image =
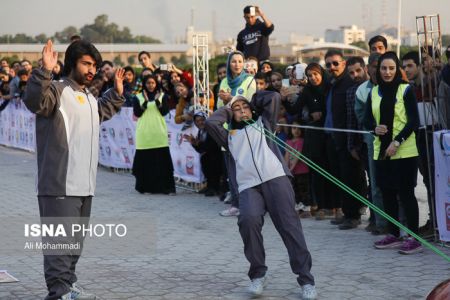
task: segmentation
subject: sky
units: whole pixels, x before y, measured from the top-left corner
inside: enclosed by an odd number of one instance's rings
[[[107,14],[110,22],[115,22],[121,28],[126,25],[134,35],[148,35],[170,44],[185,36],[186,27],[191,24],[191,11],[194,10],[194,26],[196,30],[206,30],[213,31],[217,40],[235,37],[244,26],[244,22],[242,10],[245,5],[259,5],[275,26],[272,36],[282,42],[286,42],[292,32],[298,35],[311,35],[322,38],[326,29],[335,29],[343,25],[355,25],[365,28],[368,33],[385,23],[395,27],[397,23],[398,1],[390,0],[255,0],[251,2],[236,0],[101,0],[22,0],[7,1],[3,0],[1,5],[2,13],[0,20],[0,35],[22,33],[34,36],[41,33],[52,35],[70,25],[79,28],[86,24],[91,24],[97,15]],[[449,0],[402,0],[402,26],[411,31],[415,31],[416,16],[420,16],[439,13],[441,20],[441,29],[443,34],[450,34],[450,15]]]

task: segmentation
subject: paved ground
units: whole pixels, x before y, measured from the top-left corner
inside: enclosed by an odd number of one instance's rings
[[[126,255],[122,252],[104,257],[83,255],[78,265],[79,283],[88,291],[96,294],[103,299],[249,299],[246,289],[248,282],[246,275],[248,265],[243,255],[242,242],[237,230],[236,219],[219,217],[218,212],[226,207],[218,199],[181,191],[175,196],[139,195],[133,188],[134,180],[130,175],[113,173],[101,168],[98,173],[97,195],[94,200],[92,215],[105,217],[132,216],[137,212],[154,222],[156,233],[154,249],[146,256]],[[326,221],[303,220],[303,226],[309,248],[313,257],[313,270],[320,299],[422,299],[438,283],[450,276],[450,265],[439,256],[428,250],[423,253],[410,256],[402,256],[393,251],[375,251],[371,245],[377,238],[363,231],[366,221],[357,230],[340,231]],[[33,154],[0,147],[0,176],[1,180],[0,209],[2,216],[38,216],[38,209],[34,191],[35,158]],[[5,256],[0,247],[0,269],[6,269],[21,281],[16,283],[0,284],[0,299],[42,299],[46,293],[42,269],[42,257],[38,255],[17,255]],[[269,280],[263,299],[300,299],[299,289],[289,266],[287,254],[281,240],[267,216],[264,230]],[[426,214],[424,189],[420,186],[417,192],[421,209],[421,224]],[[449,255],[449,249],[440,248]]]

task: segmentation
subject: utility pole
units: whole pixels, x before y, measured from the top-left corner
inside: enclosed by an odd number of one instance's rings
[[[397,27],[397,57],[401,58],[400,57],[400,53],[401,39],[401,16],[402,4],[402,0],[398,0],[398,10]]]

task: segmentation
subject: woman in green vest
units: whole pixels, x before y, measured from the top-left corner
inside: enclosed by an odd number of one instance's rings
[[[376,73],[378,85],[373,87],[368,99],[365,121],[367,128],[373,128],[376,136],[374,140],[374,153],[376,181],[382,193],[384,206],[386,213],[398,220],[399,208],[398,202],[401,202],[406,218],[408,228],[415,233],[418,233],[419,214],[418,205],[414,192],[417,181],[418,163],[418,152],[416,144],[415,132],[419,126],[419,118],[416,98],[413,90],[408,83],[402,79],[399,60],[394,52],[387,52],[380,57]],[[376,249],[386,249],[399,248],[400,254],[411,254],[422,251],[422,245],[411,236],[402,241],[399,234],[399,228],[391,223],[387,223],[389,234],[381,240],[374,243]]]
[[[168,131],[164,116],[169,112],[167,97],[160,88],[156,76],[152,75],[148,75],[143,78],[143,87],[142,92],[136,95],[133,101],[133,108],[134,114],[138,119],[136,127],[136,151],[133,164],[133,174],[136,179],[135,189],[141,193],[157,193],[170,194],[175,193],[175,184],[173,174],[173,166],[168,143]]]
[[[252,75],[246,73],[244,69],[244,62],[245,58],[243,53],[239,51],[234,51],[229,54],[227,61],[227,73],[226,77],[221,82],[218,95],[217,108],[219,108],[228,103],[234,96],[238,95],[243,96],[248,99],[251,99],[253,95],[256,91],[256,83]]]

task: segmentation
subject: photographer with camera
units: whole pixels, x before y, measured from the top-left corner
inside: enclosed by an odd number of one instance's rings
[[[266,16],[259,6],[246,6],[243,11],[246,24],[245,28],[238,33],[237,40],[236,50],[243,52],[246,58],[253,56],[257,58],[259,62],[270,59],[270,49],[268,44],[269,40],[269,35],[274,31],[274,25]]]

